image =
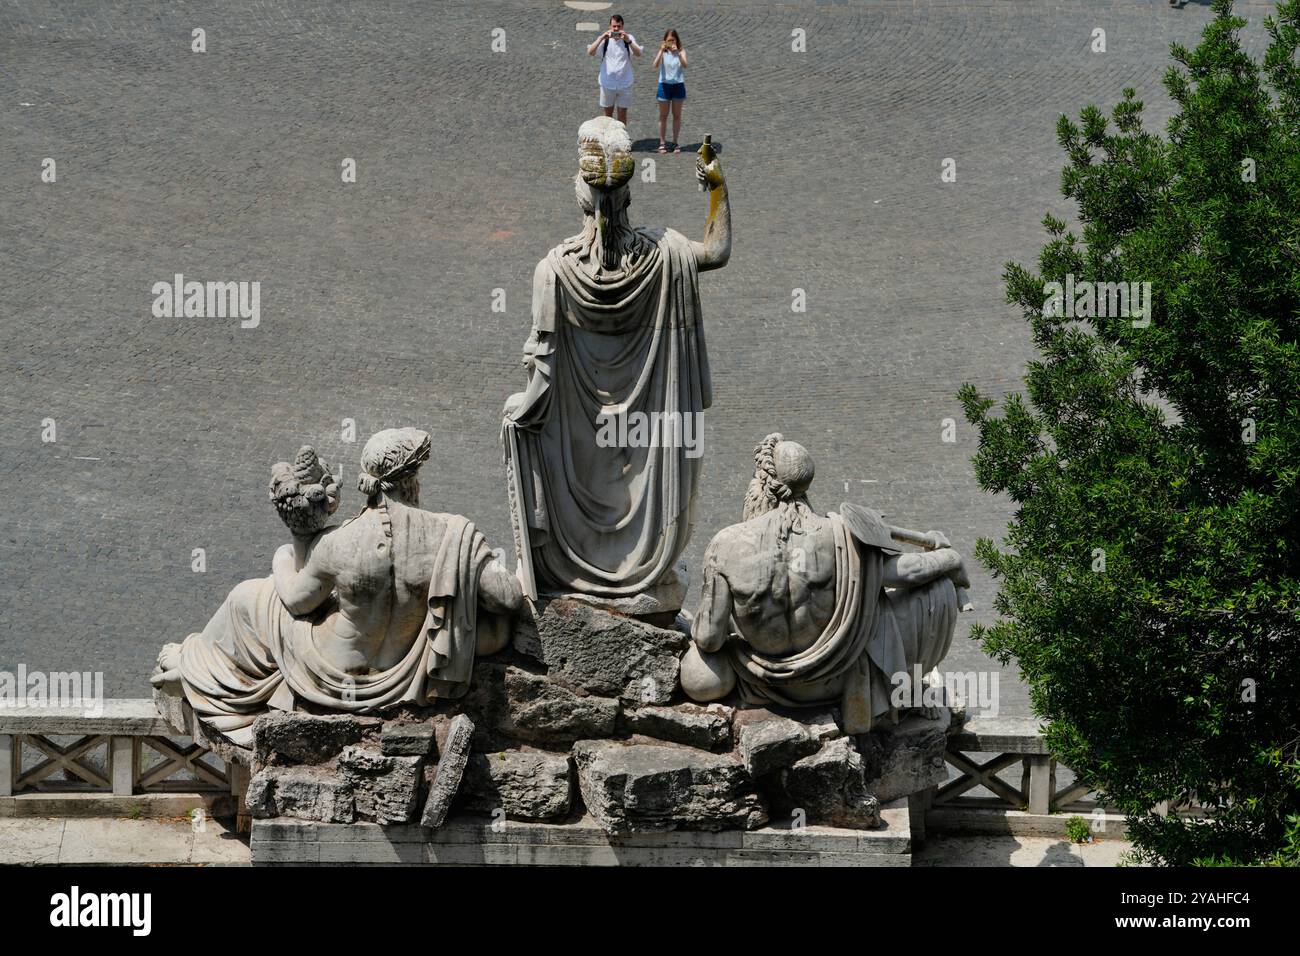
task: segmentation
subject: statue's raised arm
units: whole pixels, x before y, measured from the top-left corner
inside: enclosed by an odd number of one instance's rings
[[[702,188],[708,190],[710,202],[708,217],[705,225],[703,242],[692,242],[698,271],[707,271],[726,265],[731,254],[732,230],[728,189],[719,160],[711,142],[711,137],[706,135],[705,140],[700,149],[696,167],[696,176]]]

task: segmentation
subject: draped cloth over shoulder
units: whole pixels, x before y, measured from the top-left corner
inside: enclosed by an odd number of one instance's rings
[[[835,540],[835,604],[831,617],[819,637],[803,651],[780,658],[767,657],[754,650],[732,618],[733,637],[727,644],[737,676],[741,697],[748,704],[805,707],[811,704],[840,704],[846,733],[864,733],[894,709],[890,701],[893,674],[910,674],[917,665],[923,674],[935,667],[948,651],[958,610],[955,590],[949,578],[940,579],[896,596],[883,588],[884,553],[856,540],[838,514],[831,514]],[[700,614],[705,616],[718,570],[706,561]],[[835,688],[821,700],[810,700],[806,693],[790,697],[789,689],[823,685]],[[776,523],[770,529],[773,540],[758,543],[759,553],[780,554]]]
[[[189,635],[181,649],[181,669],[187,701],[202,719],[240,744],[249,740],[254,718],[269,708],[292,710],[296,699],[341,712],[372,713],[403,703],[427,704],[438,698],[457,698],[466,692],[471,678],[478,627],[503,627],[509,622],[478,610],[478,575],[493,555],[484,537],[468,519],[457,515],[424,513],[442,526],[441,540],[431,569],[427,615],[402,659],[391,668],[359,674],[345,673],[329,663],[317,648],[316,633],[337,605],[331,600],[311,614],[295,618],[282,603],[272,577],[247,581],[236,587],[202,634]]]
[[[700,414],[712,401],[709,366],[700,316],[696,261],[689,240],[673,230],[639,230],[644,246],[619,272],[592,274],[568,243],[558,246],[536,267],[533,297],[534,367],[525,393],[506,410],[503,439],[524,590],[576,591],[609,597],[632,596],[657,583],[672,567],[688,542],[701,458],[688,456],[684,441],[664,440],[646,447],[611,447],[598,436],[608,416],[660,415],[697,441]]]

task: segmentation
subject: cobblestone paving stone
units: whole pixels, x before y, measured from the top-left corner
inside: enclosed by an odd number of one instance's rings
[[[264,572],[284,534],[265,496],[269,467],[307,441],[345,468],[346,509],[360,504],[353,486],[361,444],[375,429],[409,423],[431,430],[438,450],[425,471],[424,505],[472,516],[496,546],[511,546],[498,433],[501,402],[520,386],[533,264],[580,223],[571,189],[577,124],[595,113],[595,65],[575,24],[605,17],[546,2],[223,2],[219,4],[0,0],[0,450],[0,667],[105,671],[108,696],[142,696],[158,646],[200,628],[235,582]],[[1055,119],[1093,102],[1108,108],[1132,84],[1160,126],[1171,110],[1159,82],[1171,40],[1192,41],[1210,14],[1204,3],[1173,11],[1163,0],[628,3],[617,4],[643,44],[675,25],[691,55],[683,140],[692,151],[706,131],[719,143],[735,206],[736,247],[729,267],[701,279],[716,398],[706,422],[706,466],[691,565],[715,531],[738,517],[753,444],[773,428],[810,446],[819,466],[814,505],[869,501],[900,524],[942,529],[968,554],[978,536],[999,536],[1012,510],[976,488],[970,460],[976,446],[953,395],[964,380],[996,395],[1017,388],[1031,351],[1023,321],[1003,300],[999,275],[1006,260],[1032,261],[1043,240],[1042,214],[1071,215],[1060,195]],[[700,234],[706,211],[688,156],[654,156],[654,86],[648,59],[640,60],[630,127],[658,181],[634,183],[633,221]],[[151,287],[178,272],[191,279],[261,281],[261,326],[243,330],[236,319],[154,319]],[[992,582],[981,572],[946,668],[994,667],[967,636],[970,620],[991,621]],[[1027,713],[1023,690],[1010,672],[1002,682],[1002,712]],[[1269,3],[1241,3],[1256,53]],[[1089,51],[1093,27],[1107,30],[1107,53]],[[39,181],[43,157],[57,160],[57,183]],[[357,159],[358,182],[339,181],[344,157]],[[207,53],[190,52],[192,28],[206,30]],[[807,313],[791,313],[792,289],[807,290]],[[790,52],[793,29],[806,30],[808,53]],[[957,183],[940,182],[940,163],[956,159]],[[941,442],[944,418],[958,420],[956,443]],[[191,571],[192,549],[206,549],[207,572]],[[492,289],[505,289],[507,312],[491,312]],[[344,418],[356,420],[358,442],[340,440]],[[40,441],[45,418],[57,422],[57,442]],[[506,52],[492,52],[492,29],[505,29]]]

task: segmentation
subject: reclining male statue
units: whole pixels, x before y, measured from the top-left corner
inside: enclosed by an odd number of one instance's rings
[[[812,458],[804,447],[773,433],[755,449],[756,472],[745,497],[744,521],[718,532],[705,553],[700,607],[692,622],[692,643],[681,663],[681,683],[688,696],[700,703],[722,699],[739,684],[740,697],[748,704],[793,706],[840,705],[846,733],[865,733],[883,716],[898,717],[890,698],[900,675],[926,674],[942,660],[950,646],[960,605],[959,595],[969,584],[963,560],[937,531],[921,536],[884,526],[877,514],[851,504],[842,505],[840,514],[819,515],[810,507],[806,493],[815,473]],[[899,538],[931,546],[932,551],[901,553]]]
[[[418,468],[430,455],[430,437],[416,428],[382,430],[368,441],[362,453],[359,486],[369,499],[358,515],[336,527],[323,527],[337,505],[337,488],[310,448],[303,448],[293,471],[283,462],[273,469],[271,496],[294,537],[274,555],[272,576],[239,583],[201,632],[163,648],[153,680],[155,686],[179,685],[198,719],[240,746],[249,745],[253,720],[268,709],[295,710],[303,702],[328,711],[373,714],[405,703],[422,704],[463,695],[468,689],[475,655],[495,653],[509,640],[509,617],[523,606],[522,590],[514,574],[498,561],[483,535],[463,516],[428,512],[418,507]]]

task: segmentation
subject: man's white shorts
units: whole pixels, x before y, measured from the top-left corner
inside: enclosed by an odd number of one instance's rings
[[[631,106],[632,92],[631,87],[617,90],[610,90],[601,85],[599,103],[602,108],[612,107],[626,109]]]

